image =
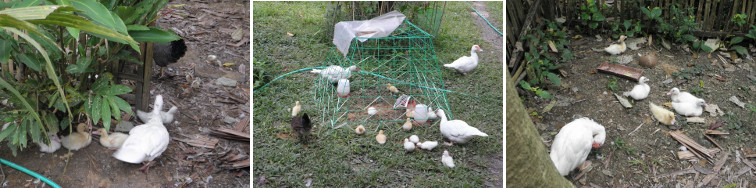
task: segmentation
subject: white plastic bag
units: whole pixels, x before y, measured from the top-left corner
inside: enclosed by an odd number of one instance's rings
[[[335,25],[333,42],[344,56],[347,56],[352,39],[356,37],[377,38],[389,36],[404,20],[407,17],[398,11],[393,11],[366,21],[344,21],[340,22]],[[360,43],[365,41],[368,39],[360,39]]]

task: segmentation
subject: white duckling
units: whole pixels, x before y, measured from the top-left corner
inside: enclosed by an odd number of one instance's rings
[[[161,108],[160,111],[160,117],[163,124],[169,124],[174,121],[175,114],[178,110],[176,106],[174,106],[169,109],[170,110],[163,112]],[[139,119],[143,122],[148,122],[151,118],[152,120],[152,113],[144,112],[145,111],[136,110],[136,114]]]
[[[624,92],[623,94],[625,97],[629,96],[636,100],[641,100],[646,98],[650,92],[650,87],[646,82],[650,81],[649,79],[643,76],[638,80],[638,84],[634,86],[632,90],[628,92]]]
[[[612,55],[616,55],[620,54],[625,51],[627,49],[625,41],[624,40],[628,37],[624,35],[623,35],[619,37],[620,43],[621,44],[613,44],[603,50],[605,51]]]
[[[120,147],[128,137],[129,135],[122,133],[118,132],[114,132],[110,134],[103,128],[100,128],[96,131],[92,133],[99,134],[100,136],[100,140],[99,140],[101,145],[108,148],[109,149],[116,149]]]
[[[673,108],[678,114],[686,116],[696,116],[694,117],[700,116],[703,112],[703,107],[708,105],[706,103],[704,99],[699,99],[695,101],[697,102],[672,102],[671,104]]]
[[[52,153],[58,150],[61,146],[61,141],[59,137],[56,134],[52,133],[48,133],[48,138],[50,142],[50,144],[49,145],[42,142],[34,142],[40,147],[40,151],[43,152],[48,153]]]
[[[469,125],[465,122],[461,120],[454,120],[448,121],[446,116],[444,110],[438,108],[437,115],[441,118],[440,125],[440,131],[442,134],[453,143],[447,145],[451,145],[454,143],[458,143],[462,144],[466,142],[475,137],[481,136],[485,137],[489,136],[487,134],[482,132],[476,128]]]
[[[438,142],[436,141],[427,141],[420,143],[416,143],[418,144],[416,145],[422,149],[428,150],[432,150],[434,148],[438,145]]]
[[[166,149],[170,140],[168,131],[164,126],[159,116],[159,112],[163,105],[163,99],[161,95],[157,95],[155,101],[152,113],[152,118],[144,124],[137,126],[130,130],[129,134],[130,136],[125,140],[123,144],[113,155],[116,159],[126,162],[135,164],[139,163],[148,162],[139,170],[145,170],[145,173],[154,162],[153,160],[162,154]]]
[[[444,165],[450,168],[456,167],[455,166],[453,159],[450,155],[448,151],[446,150],[445,149],[442,156],[442,160],[441,160]]]
[[[355,65],[351,66],[346,69],[345,69],[340,66],[335,65],[331,65],[322,70],[318,69],[314,69],[310,72],[313,73],[318,74],[323,78],[327,79],[330,83],[335,83],[340,80],[343,79],[347,79],[351,76],[352,72],[359,72],[359,68]]]
[[[77,125],[76,129],[77,131],[72,133],[69,135],[62,138],[61,137],[61,142],[62,146],[70,150],[77,150],[87,146],[91,143],[91,136],[87,130],[85,130],[89,128],[85,123],[81,123]]]
[[[419,137],[417,135],[414,135],[410,136],[409,140],[413,143],[417,144],[419,141]]]
[[[696,97],[688,92],[682,92],[677,88],[676,87],[672,89],[665,95],[670,95],[671,97],[672,102],[688,102],[693,103],[699,99],[699,98]]]
[[[470,52],[471,56],[464,56],[459,58],[453,62],[449,64],[444,64],[443,66],[445,67],[454,69],[464,75],[476,68],[478,64],[478,56],[476,52],[477,51],[482,53],[482,49],[477,45],[473,45],[471,48]]]
[[[605,129],[603,126],[588,118],[584,117],[585,118],[576,119],[562,127],[558,134],[555,137],[551,147],[550,158],[555,165],[559,173],[564,176],[568,175],[570,171],[576,168],[584,162],[589,154],[592,147],[597,148],[602,146],[606,138]]]
[[[649,108],[654,118],[661,123],[667,125],[674,125],[675,123],[675,117],[674,113],[662,107],[658,106],[653,103],[649,103]]]
[[[336,94],[338,97],[345,98],[349,96],[350,90],[350,81],[347,79],[343,79],[339,80],[337,85]]]
[[[413,151],[415,148],[416,147],[415,144],[410,141],[406,138],[405,138],[403,142],[403,146],[405,150],[409,151]]]

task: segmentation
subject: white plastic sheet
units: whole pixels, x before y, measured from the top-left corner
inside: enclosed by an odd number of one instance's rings
[[[365,37],[376,38],[389,36],[404,20],[406,16],[396,10],[391,12],[387,13],[369,20],[361,21],[344,21],[340,22],[335,25],[333,42],[341,53],[345,56],[347,55],[352,39],[356,37]],[[360,39],[360,42],[364,42],[368,39]]]

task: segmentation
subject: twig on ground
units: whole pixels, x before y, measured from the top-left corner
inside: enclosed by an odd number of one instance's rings
[[[641,123],[638,127],[628,134],[628,136],[631,135],[641,127],[644,123]]]

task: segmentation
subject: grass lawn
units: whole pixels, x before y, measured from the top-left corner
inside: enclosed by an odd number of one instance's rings
[[[440,32],[434,43],[440,66],[468,54],[472,44],[479,44],[484,51],[479,53],[480,62],[478,68],[466,77],[452,70],[444,68],[441,73],[445,87],[456,93],[447,93],[449,105],[455,119],[461,119],[487,133],[489,137],[476,138],[466,144],[451,147],[441,144],[432,151],[416,151],[407,154],[402,147],[401,140],[415,133],[423,140],[444,141],[437,125],[415,127],[410,133],[402,131],[398,127],[385,130],[388,140],[385,145],[379,145],[374,138],[377,133],[370,129],[362,136],[357,135],[347,126],[331,131],[316,123],[312,133],[318,137],[305,146],[291,138],[280,138],[279,134],[290,134],[290,109],[297,100],[301,101],[304,111],[312,116],[318,114],[313,100],[315,75],[306,71],[284,77],[253,93],[253,173],[255,186],[276,187],[302,187],[310,179],[313,186],[388,187],[408,186],[417,187],[457,187],[462,186],[481,187],[494,176],[501,178],[502,174],[491,174],[488,169],[494,157],[503,158],[503,83],[501,55],[491,51],[493,47],[480,37],[479,31],[473,20],[477,15],[471,9],[471,2],[448,2]],[[322,43],[320,39],[328,2],[254,2],[253,7],[253,58],[255,62],[254,72],[263,71],[273,77],[304,68],[322,66],[332,42]],[[442,151],[447,149],[454,158],[456,168],[447,168],[441,162]],[[501,7],[492,9],[488,3],[494,21],[501,21]],[[264,184],[256,185],[263,175],[265,179]],[[287,36],[287,32],[295,34],[295,38]],[[494,14],[497,8],[500,13]]]

